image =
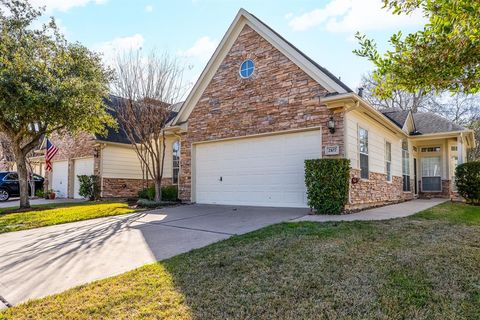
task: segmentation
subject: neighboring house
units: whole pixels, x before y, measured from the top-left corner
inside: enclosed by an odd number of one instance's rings
[[[143,172],[136,153],[122,128],[115,129],[109,128],[106,136],[95,135],[84,133],[74,136],[62,136],[54,135],[49,138],[59,150],[57,154],[53,159],[53,171],[45,175],[44,152],[43,146],[37,153],[39,155],[30,159],[36,173],[47,177],[49,189],[53,189],[59,197],[80,198],[79,191],[80,185],[77,175],[99,175],[101,183],[101,196],[105,198],[136,196],[139,190],[143,189]],[[178,175],[178,160],[174,160],[174,155],[178,158],[178,138],[172,135],[167,135],[163,185],[176,183]],[[116,119],[115,107],[119,104],[119,97],[111,96],[104,101],[108,107],[107,111]],[[174,105],[173,114],[181,105]]]
[[[304,179],[304,160],[315,158],[346,158],[351,160],[351,178],[348,208],[360,208],[411,199],[417,196],[449,196],[453,189],[453,174],[455,166],[465,160],[466,150],[475,145],[473,132],[432,114],[416,114],[395,110],[377,111],[336,77],[309,58],[256,17],[241,8],[167,132],[181,136],[179,196],[184,201],[212,204],[249,205],[284,207],[308,207]],[[116,158],[103,163],[116,162]]]

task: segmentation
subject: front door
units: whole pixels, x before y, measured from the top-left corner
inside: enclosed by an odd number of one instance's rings
[[[416,196],[418,193],[418,187],[417,170],[417,160],[416,158],[412,159],[414,160],[414,190]]]

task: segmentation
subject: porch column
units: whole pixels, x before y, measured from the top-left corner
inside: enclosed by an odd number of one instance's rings
[[[457,138],[457,143],[458,165],[462,164],[464,161],[464,154],[463,141],[463,137],[461,133]]]

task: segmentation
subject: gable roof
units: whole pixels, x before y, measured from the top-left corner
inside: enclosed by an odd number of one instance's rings
[[[465,128],[450,121],[434,113],[430,112],[421,112],[413,113],[409,110],[403,110],[395,108],[385,109],[379,111],[385,115],[388,119],[397,125],[398,127],[403,128],[408,118],[409,114],[411,114],[413,118],[415,129],[415,134],[425,134],[447,132],[451,132],[467,130]]]
[[[118,130],[107,126],[107,132],[105,136],[100,135],[96,134],[95,139],[99,141],[115,143],[127,144],[131,143],[126,133],[124,128],[119,124]],[[109,95],[109,97],[104,99],[104,103],[107,107],[106,109],[107,113],[111,115],[118,122],[118,115],[116,110],[121,105],[124,98],[113,95]],[[183,102],[173,104],[170,108],[171,110],[168,116],[167,120],[167,124],[170,124],[173,119],[177,116],[179,110],[182,108]]]
[[[319,70],[334,81],[346,91],[344,92],[353,92],[353,90],[351,89],[337,77],[333,75],[330,71],[320,65],[291,43],[269,26],[261,20],[251,13],[250,15],[256,19],[267,28],[281,39],[289,46],[294,50],[296,51],[311,63]],[[332,92],[329,94],[337,94],[340,92]]]
[[[107,132],[105,136],[97,134],[95,135],[95,139],[100,141],[107,142],[119,143],[124,144],[131,144],[123,128],[119,125],[119,129],[110,128],[112,127],[107,127]],[[118,120],[117,110],[116,112],[117,107],[121,105],[123,98],[114,95],[110,95],[104,98],[104,104],[107,106],[106,111],[113,119]]]
[[[454,123],[436,114],[429,112],[423,113],[413,113],[415,123],[417,130],[422,134],[460,131],[467,130],[464,127]]]
[[[294,63],[307,74],[316,81],[331,94],[338,93],[348,93],[353,91],[326,69],[321,66],[310,58],[305,54],[282,37],[270,27],[244,9],[240,9],[211,58],[202,72],[199,78],[190,92],[180,112],[174,121],[177,125],[186,122],[191,112],[218,69],[221,63],[230,50],[246,24]]]
[[[403,110],[395,108],[389,108],[387,109],[383,109],[379,110],[379,111],[400,128],[402,129],[404,126],[410,112],[410,110]]]

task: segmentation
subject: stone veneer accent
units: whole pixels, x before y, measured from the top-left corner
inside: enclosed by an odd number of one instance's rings
[[[181,163],[179,197],[186,202],[191,200],[191,156],[192,143],[203,141],[273,132],[279,132],[294,129],[309,128],[322,126],[322,144],[336,144],[340,146],[340,157],[344,157],[343,131],[343,113],[334,114],[321,104],[321,98],[328,94],[326,90],[261,36],[248,26],[245,26],[195,106],[188,120],[188,131],[181,136]],[[248,57],[255,62],[255,71],[250,79],[242,79],[239,75],[240,64]],[[329,116],[334,116],[337,131],[332,135],[325,126]]]
[[[137,197],[139,191],[144,188],[144,184],[142,179],[135,179],[113,178],[102,178],[102,198],[118,198]],[[162,186],[172,185],[172,178],[162,178]],[[149,184],[151,186],[151,180]]]
[[[422,198],[449,198],[455,196],[453,191],[451,187],[451,180],[442,180],[442,191],[440,192],[422,192],[421,185],[421,180],[418,181],[418,185],[419,197]]]
[[[369,179],[367,180],[360,179],[358,183],[354,184],[351,181],[353,177],[360,177],[360,169],[351,169],[350,177],[350,188],[349,193],[350,197],[349,202],[346,208],[347,211],[388,204],[413,199],[414,196],[412,192],[403,192],[403,182],[402,177],[396,176],[392,176],[392,181],[388,183],[386,174],[371,172],[369,174]],[[411,190],[413,191],[414,183],[411,179]]]

